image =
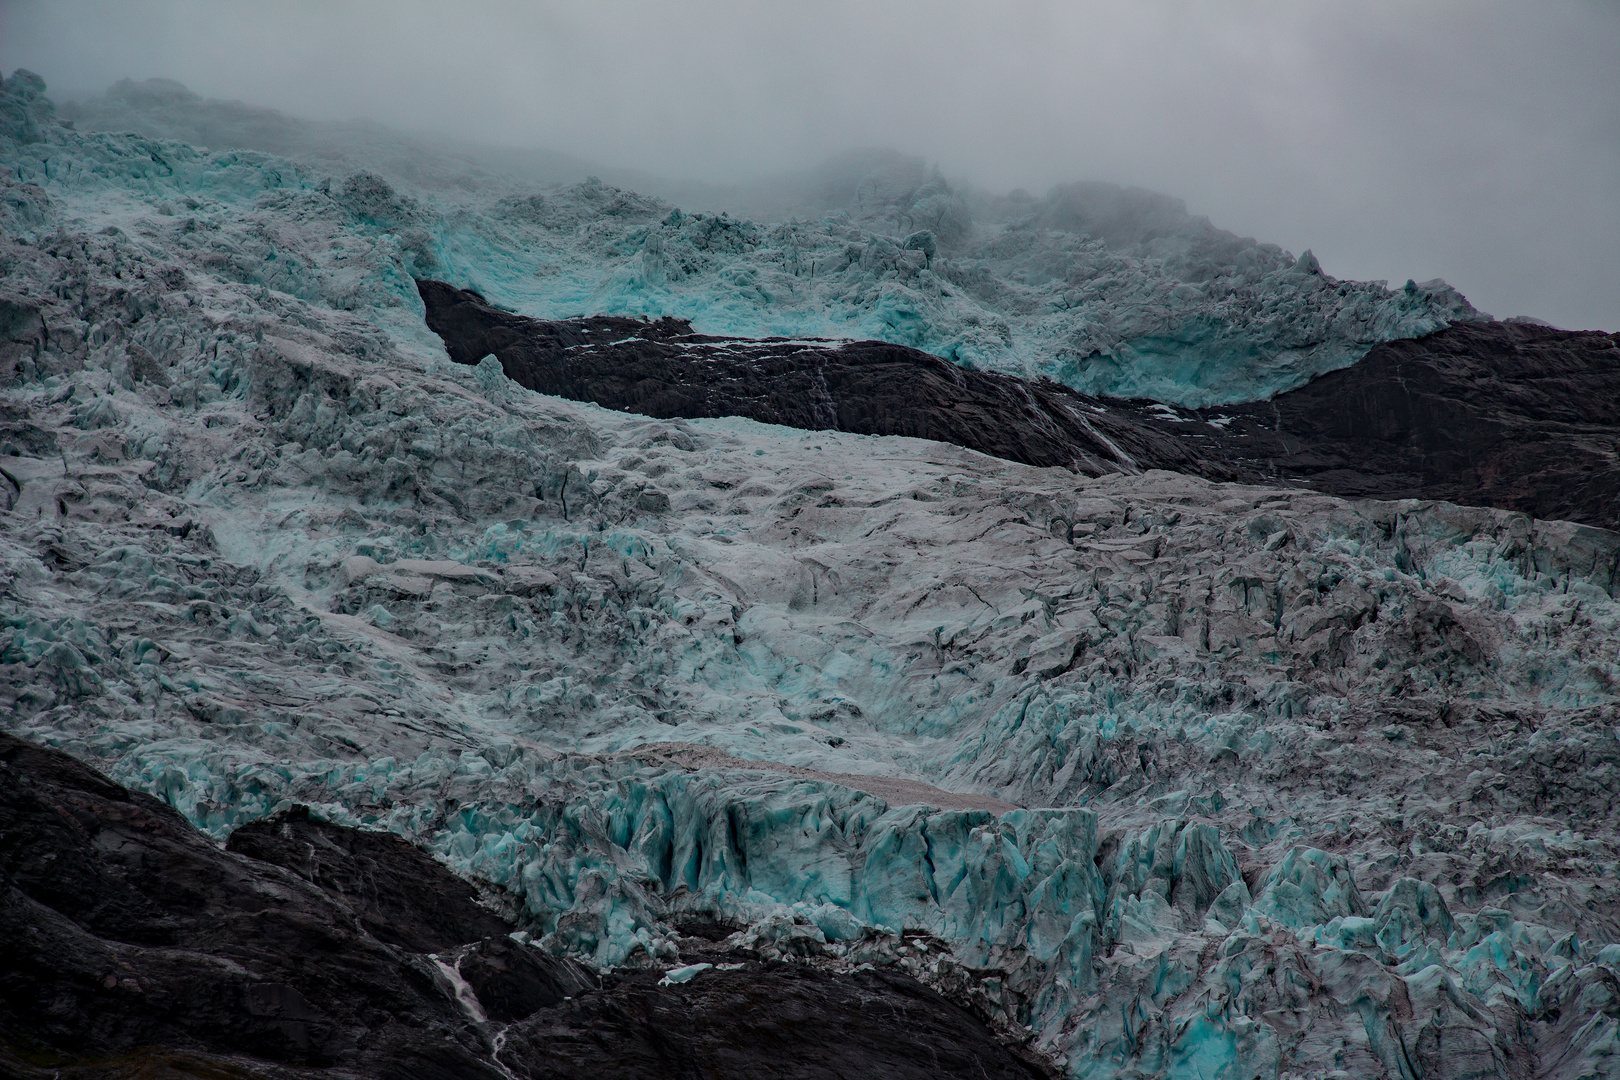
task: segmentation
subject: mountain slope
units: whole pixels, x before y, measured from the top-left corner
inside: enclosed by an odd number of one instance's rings
[[[541,202],[553,225],[503,233],[480,211],[459,219],[368,176],[325,177],[286,159],[58,127],[31,79],[13,74],[3,99],[4,443],[0,452],[0,727],[68,753],[240,849],[306,805],[317,831],[339,826],[406,839],[458,875],[490,884],[534,956],[583,964],[630,987],[612,1007],[567,1006],[535,1042],[565,1056],[596,1037],[647,1043],[622,1012],[696,998],[708,1003],[682,1036],[723,1030],[744,1001],[787,1008],[807,986],[879,990],[906,974],[1073,1075],[1592,1076],[1612,1072],[1620,1029],[1620,806],[1620,608],[1612,596],[1616,533],[1504,510],[1368,500],[1154,471],[1089,478],[923,439],[795,429],[738,418],[663,420],[532,393],[491,362],[455,364],[431,329],[415,283],[428,259],[541,260],[518,243],[552,236],[563,259],[665,210],[596,188]],[[775,1058],[815,1063],[819,1044],[803,1029],[778,1029]],[[801,965],[779,980],[750,976],[777,960]],[[323,855],[309,889],[340,888]],[[513,1075],[544,1075],[542,1059],[512,1059]],[[716,962],[716,944],[754,957]]]

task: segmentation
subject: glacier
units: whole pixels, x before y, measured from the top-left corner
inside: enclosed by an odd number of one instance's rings
[[[1430,333],[1458,321],[1487,319],[1443,280],[1402,286],[1332,279],[1309,251],[1299,256],[1219,229],[1165,195],[1103,183],[1063,184],[1042,198],[960,190],[917,160],[882,154],[854,155],[762,191],[718,192],[665,184],[672,194],[773,213],[771,224],[711,211],[697,213],[597,180],[543,186],[541,178],[576,174],[567,163],[496,161],[532,180],[501,177],[466,153],[380,138],[377,131],[322,127],[233,103],[205,102],[175,83],[124,84],[67,112],[96,129],[190,135],[194,141],[294,153],[306,167],[328,173],[334,164],[354,165],[338,199],[363,223],[393,234],[408,248],[410,271],[475,289],[497,303],[544,319],[611,314],[681,317],[712,335],[866,338],[913,346],[968,366],[1054,380],[1089,394],[1145,398],[1193,407],[1261,400],[1356,361],[1376,343]]]
[[[954,207],[948,187],[913,199],[893,234],[856,218],[768,224],[690,212],[596,182],[536,194],[462,197],[278,157],[59,125],[39,79],[19,71],[0,96],[0,474],[0,694],[6,731],[65,750],[174,807],[215,838],[287,808],[408,838],[487,890],[535,948],[605,967],[650,966],[693,981],[672,925],[684,914],[720,919],[760,955],[841,971],[896,966],[979,1010],[1073,1076],[1616,1076],[1620,1059],[1620,608],[1613,597],[1620,537],[1600,529],[1445,503],[1359,501],[1161,473],[1088,479],[920,440],[801,431],[734,419],[665,422],[533,394],[506,379],[498,363],[454,365],[424,323],[412,276],[432,271],[526,314],[677,314],[715,333],[881,337],[987,367],[1183,404],[1254,400],[1356,359],[1368,344],[1479,316],[1448,288],[1334,282],[1310,258],[1231,238],[1163,202],[1116,189],[1064,191],[1002,222],[910,243],[927,198]]]

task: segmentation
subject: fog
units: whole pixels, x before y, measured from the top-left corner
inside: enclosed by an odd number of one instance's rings
[[[951,180],[1000,191],[1096,178],[1172,193],[1223,228],[1315,254],[1333,276],[1393,280],[1442,276],[1495,316],[1530,314],[1569,328],[1620,329],[1620,5],[1607,1],[1525,4],[1511,0],[1326,3],[1273,2],[815,3],[406,3],[0,0],[0,67],[37,70],[59,100],[99,92],[121,77],[177,79],[204,96],[237,99],[313,119],[371,119],[405,130],[515,147],[544,147],[622,169],[714,184],[734,184],[810,167],[850,148],[891,147],[936,162]]]

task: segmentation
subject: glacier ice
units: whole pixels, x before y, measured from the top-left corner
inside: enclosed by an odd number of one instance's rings
[[[711,963],[703,962],[670,969],[659,982],[660,986],[675,985],[687,982],[701,973],[714,967]]]
[[[1358,359],[1375,343],[1439,330],[1452,321],[1480,317],[1455,291],[1438,281],[1392,291],[1377,283],[1342,282],[1325,276],[1309,251],[1297,261],[1275,247],[1244,242],[1185,215],[1180,234],[1116,246],[1038,215],[985,226],[944,254],[930,257],[933,233],[892,237],[846,217],[762,225],[721,214],[689,214],[632,194],[589,182],[543,195],[505,198],[434,230],[433,262],[421,269],[477,290],[515,310],[547,318],[606,313],[688,318],[699,332],[743,336],[876,338],[923,349],[966,365],[1056,380],[1084,392],[1200,406],[1265,398]]]
[[[0,373],[0,695],[6,729],[66,749],[171,804],[214,837],[297,802],[328,819],[406,835],[490,890],[538,947],[598,963],[684,969],[672,923],[686,914],[720,919],[761,954],[834,967],[896,964],[1025,1033],[1071,1075],[1611,1075],[1619,1060],[1620,626],[1613,533],[1449,504],[1360,502],[1155,473],[1090,480],[915,440],[787,430],[739,420],[663,422],[535,396],[484,367],[451,365],[422,323],[410,275],[430,259],[526,309],[700,305],[717,328],[867,334],[882,296],[908,306],[930,257],[851,223],[761,225],[690,215],[594,185],[546,195],[527,210],[459,207],[267,156],[55,127],[37,89],[16,74],[5,84]],[[1262,291],[1435,318],[1430,293],[1359,292],[1263,251]],[[1128,288],[1159,288],[1146,263],[1058,230],[1024,239],[1009,225],[1006,259],[1107,259]],[[809,263],[865,245],[811,291],[781,291],[790,241]],[[943,284],[914,327],[983,312]]]
[[[1041,199],[959,191],[915,160],[878,154],[856,155],[741,201],[746,208],[780,215],[770,224],[713,212],[692,213],[592,178],[541,190],[501,180],[460,154],[360,130],[341,133],[228,103],[204,102],[178,86],[159,81],[124,86],[70,111],[81,123],[116,130],[190,134],[224,144],[302,154],[302,170],[327,170],[339,160],[388,169],[395,185],[363,169],[331,180],[335,201],[357,221],[396,238],[413,273],[445,279],[526,314],[548,319],[600,313],[690,318],[698,332],[722,335],[873,338],[913,346],[967,365],[1059,381],[1083,392],[1200,406],[1264,399],[1357,360],[1378,342],[1418,336],[1482,315],[1441,280],[1399,287],[1330,278],[1309,250],[1296,259],[1278,248],[1220,230],[1167,196],[1100,183],[1063,184]],[[527,169],[534,178],[571,174],[561,162]]]

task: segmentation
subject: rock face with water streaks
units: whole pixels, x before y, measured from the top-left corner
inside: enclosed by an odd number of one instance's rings
[[[6,890],[0,928],[6,954],[0,1044],[11,1067],[30,1060],[42,1066],[116,1060],[133,1052],[159,1063],[168,1053],[317,1067],[372,1062],[375,1074],[494,1075],[444,972],[429,953],[440,950],[453,961],[462,946],[478,951],[493,929],[503,937],[509,928],[472,902],[470,887],[396,837],[374,836],[365,871],[375,885],[410,889],[414,911],[402,918],[378,891],[330,891],[295,873],[220,849],[165,803],[114,785],[67,756],[0,735],[0,830]],[[572,989],[595,985],[564,962],[532,958],[535,981],[562,980]],[[308,823],[282,820],[280,830],[309,829]],[[266,821],[259,834],[279,827]]]
[[[607,978],[508,937],[512,927],[476,902],[473,888],[401,838],[314,821],[303,807],[242,827],[223,852],[165,803],[119,787],[65,755],[0,734],[0,946],[8,960],[0,985],[0,1069],[17,1076],[82,1075],[325,1075],[327,1070],[377,1077],[580,1076],[937,1076],[1044,1077],[1039,1064],[998,1042],[980,1020],[899,971],[853,975],[762,959],[756,951],[693,943],[693,954],[713,955],[701,978],[658,985],[657,972]]]

